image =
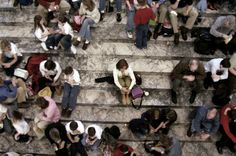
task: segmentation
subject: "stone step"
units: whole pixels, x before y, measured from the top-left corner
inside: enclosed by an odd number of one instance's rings
[[[200,59],[205,60],[218,57],[224,57],[224,54],[222,52],[218,51],[213,55],[202,55],[195,52],[192,43],[187,43],[181,42],[179,46],[176,46],[172,44],[167,44],[166,42],[160,41],[154,42],[156,41],[151,41],[149,45],[148,44],[148,49],[143,50],[139,50],[135,47],[133,43],[125,43],[109,41],[105,41],[103,42],[95,42],[97,43],[92,42],[86,51],[77,48],[77,55],[75,56],[81,57],[85,56],[100,55],[98,56],[104,55],[119,56],[137,58],[142,58],[140,57],[147,58],[159,59],[170,58],[182,58],[191,57],[195,58],[195,57]],[[40,53],[45,53],[45,52],[42,48],[39,41],[37,40],[24,39],[20,40],[13,40],[13,41],[17,46],[21,52],[25,54]],[[73,56],[72,54],[58,50],[56,51],[52,50],[48,52],[46,52],[50,55],[63,53],[67,54],[64,56]],[[30,42],[31,44],[28,43]]]
[[[122,123],[124,124],[135,118],[140,118],[142,113],[146,111],[151,108],[144,108],[144,107],[139,110],[135,110],[135,109],[131,107],[117,106],[95,105],[97,106],[83,105],[77,105],[70,118],[70,119],[64,117],[60,118],[64,121],[72,119],[76,120],[80,120],[84,122],[101,123],[112,123],[110,124]],[[189,113],[193,110],[193,107],[188,107],[180,108],[182,107],[179,107],[175,108],[171,108],[173,109],[177,112],[178,118],[176,122],[177,123],[184,124],[189,123],[188,117]],[[29,108],[25,109],[21,109],[22,113],[24,114],[26,118],[30,119],[34,119],[35,116],[40,109],[35,105],[33,105]],[[60,105],[57,106],[60,107]]]

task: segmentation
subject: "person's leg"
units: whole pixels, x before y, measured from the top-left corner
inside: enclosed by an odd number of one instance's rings
[[[192,92],[191,90],[191,95],[189,101],[191,104],[195,101],[196,95],[204,90],[203,87],[204,86],[203,83],[204,83],[203,80],[197,80],[191,83]]]
[[[91,35],[90,32],[90,26],[94,21],[92,19],[88,18],[86,18],[83,23],[79,32],[79,37],[83,39],[86,39],[91,40],[91,36],[88,35]]]
[[[72,43],[71,39],[72,41],[72,36],[70,35],[66,35],[61,39],[59,44],[62,46],[63,50],[67,51],[70,50]]]
[[[17,86],[18,84],[17,93],[17,102],[19,103],[26,102],[26,96],[27,90],[25,82],[21,79],[17,79]]]
[[[132,79],[131,81],[131,79],[129,76],[125,77],[124,81],[125,79],[125,85],[128,89],[130,87]],[[129,104],[131,103],[131,98],[130,100],[129,94],[125,94],[126,98],[126,103]]]
[[[64,12],[68,13],[70,9],[71,6],[70,5],[66,0],[61,0],[60,5],[59,3],[59,8],[60,12]]]
[[[188,17],[189,16],[185,26],[188,30],[191,30],[192,29],[195,22],[198,16],[198,12],[196,8],[195,7],[191,7],[193,8],[190,10]]]
[[[67,83],[65,81],[64,86],[63,94],[62,103],[62,110],[63,110],[67,109],[69,105],[69,100],[71,99],[69,99],[71,92],[71,86]]]
[[[136,28],[136,42],[135,43],[137,48],[142,49],[142,41],[143,35],[142,37],[143,33],[142,35],[143,27],[142,29],[143,25],[138,25]]]
[[[129,10],[129,8],[127,8],[127,20],[126,31],[129,32],[133,32],[135,27],[134,24],[134,20],[133,20],[135,13],[134,6],[132,6],[132,10]]]
[[[93,150],[97,150],[101,143],[101,140],[96,140],[98,141],[95,141],[95,143],[89,147]]]
[[[149,28],[147,24],[143,26],[142,37],[142,48],[147,48],[147,42],[148,38],[147,37]]]
[[[236,76],[234,75],[230,72],[229,73],[227,85],[229,89],[231,94],[236,92]]]
[[[71,88],[71,90],[69,98],[69,109],[74,110],[76,106],[77,100],[78,95],[80,90],[80,86],[78,85],[74,86]]]
[[[87,156],[87,153],[84,147],[81,142],[77,142],[79,143],[72,143],[70,148],[71,152],[71,156],[76,156],[77,152],[78,153],[82,156]]]
[[[8,119],[8,118],[7,116],[4,120],[3,118],[3,125],[4,131],[8,133],[9,134],[13,132],[13,127],[11,122],[12,121]]]
[[[94,24],[95,24],[94,20],[93,20],[89,18],[87,18],[84,22],[86,21],[86,26],[87,24],[85,36],[86,41],[89,41],[90,42],[92,38],[91,35],[91,31],[90,26]]]
[[[105,13],[106,4],[106,0],[99,0],[99,10],[101,13]]]
[[[122,0],[115,0],[116,2],[116,7],[117,11],[116,9],[117,13],[121,13],[122,9]]]
[[[118,78],[118,80],[120,84],[122,87],[126,87],[125,80],[124,78]],[[126,100],[126,96],[124,91],[121,90],[122,99],[122,103],[125,104],[127,104]]]
[[[182,84],[182,80],[178,79],[174,79],[172,82],[172,86],[171,95],[172,102],[176,104],[177,102],[177,92],[181,86]]]
[[[60,41],[64,36],[63,34],[56,34],[52,37],[54,37],[54,47],[57,47]]]
[[[34,129],[34,131],[36,134],[38,138],[38,139],[42,139],[44,136],[44,132],[46,128],[50,123],[51,122],[40,120],[42,121],[38,121],[35,125],[33,129]]]
[[[178,9],[176,10],[171,10],[169,13],[170,21],[172,25],[174,33],[174,44],[177,45],[179,44],[179,37],[178,22],[178,16],[177,18],[178,12],[177,14]]]
[[[206,75],[206,77],[204,81],[204,88],[207,89],[208,89],[209,86],[212,86],[213,82],[211,75],[212,75],[211,72],[207,72]]]
[[[200,0],[197,4],[197,8],[200,12],[201,13],[205,13],[207,9],[207,0]]]

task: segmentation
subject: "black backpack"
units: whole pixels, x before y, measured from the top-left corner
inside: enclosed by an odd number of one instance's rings
[[[22,9],[22,6],[28,6],[32,4],[33,2],[33,0],[15,0],[13,6],[17,6],[19,4],[20,5],[20,9]]]
[[[194,51],[200,54],[209,55],[211,54],[212,56],[215,52],[215,50],[213,40],[213,36],[211,35],[209,31],[203,30],[197,35],[197,39],[195,39],[194,44]]]

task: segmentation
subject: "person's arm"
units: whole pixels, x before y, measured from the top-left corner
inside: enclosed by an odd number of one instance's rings
[[[39,68],[40,71],[43,77],[45,77],[46,73],[45,71],[45,67],[44,66],[46,61],[44,61],[40,63]]]
[[[214,134],[218,131],[220,124],[219,114],[218,113],[214,120],[212,129],[211,130],[210,134]]]
[[[113,68],[113,74],[114,82],[119,89],[122,89],[122,87],[119,82],[118,79],[118,75],[116,67],[114,70]]]
[[[130,0],[126,0],[126,3],[129,10],[131,10],[131,5],[129,1]]]
[[[225,69],[222,75],[220,75],[220,79],[223,80],[227,79],[228,77],[228,69]]]
[[[204,80],[206,76],[206,73],[204,67],[202,63],[200,63],[198,69],[198,71],[199,75],[196,75],[196,80]]]
[[[13,60],[10,62],[6,64],[9,64],[9,68],[10,67],[17,62],[17,54],[14,54],[13,56]]]
[[[218,28],[222,26],[223,23],[224,25],[224,19],[223,21],[221,17],[217,18],[217,19],[211,27],[210,31],[210,35],[211,34],[216,37],[220,37],[224,38],[224,35],[227,35],[220,32],[217,30]]]
[[[60,76],[62,71],[62,70],[59,64],[56,62],[56,69],[57,73],[55,77],[54,78],[54,82],[56,82]]]
[[[184,75],[183,73],[182,75],[183,70],[185,70],[184,67],[185,69],[184,65],[185,67],[185,61],[183,60],[181,61],[176,65],[171,74],[171,77],[175,79],[179,79],[182,80]]]
[[[136,83],[136,81],[135,76],[133,71],[129,66],[128,73],[129,71],[129,75],[132,81],[131,82],[130,87],[129,85],[129,90],[131,90]]]
[[[56,142],[51,138],[50,133],[51,127],[50,126],[46,128],[45,131],[45,135],[47,139],[48,139],[51,144],[54,144]]]
[[[176,10],[178,7],[180,0],[176,0],[175,3],[171,4],[170,7],[171,9]]]
[[[230,69],[229,67],[229,72],[235,76],[236,76],[236,68],[232,67]]]

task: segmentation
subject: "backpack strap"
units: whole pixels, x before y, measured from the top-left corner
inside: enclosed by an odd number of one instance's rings
[[[141,100],[138,106],[136,106],[133,102],[133,100],[131,100],[131,103],[133,107],[137,110],[139,110],[141,108],[143,100],[143,98],[144,94],[141,98]]]

